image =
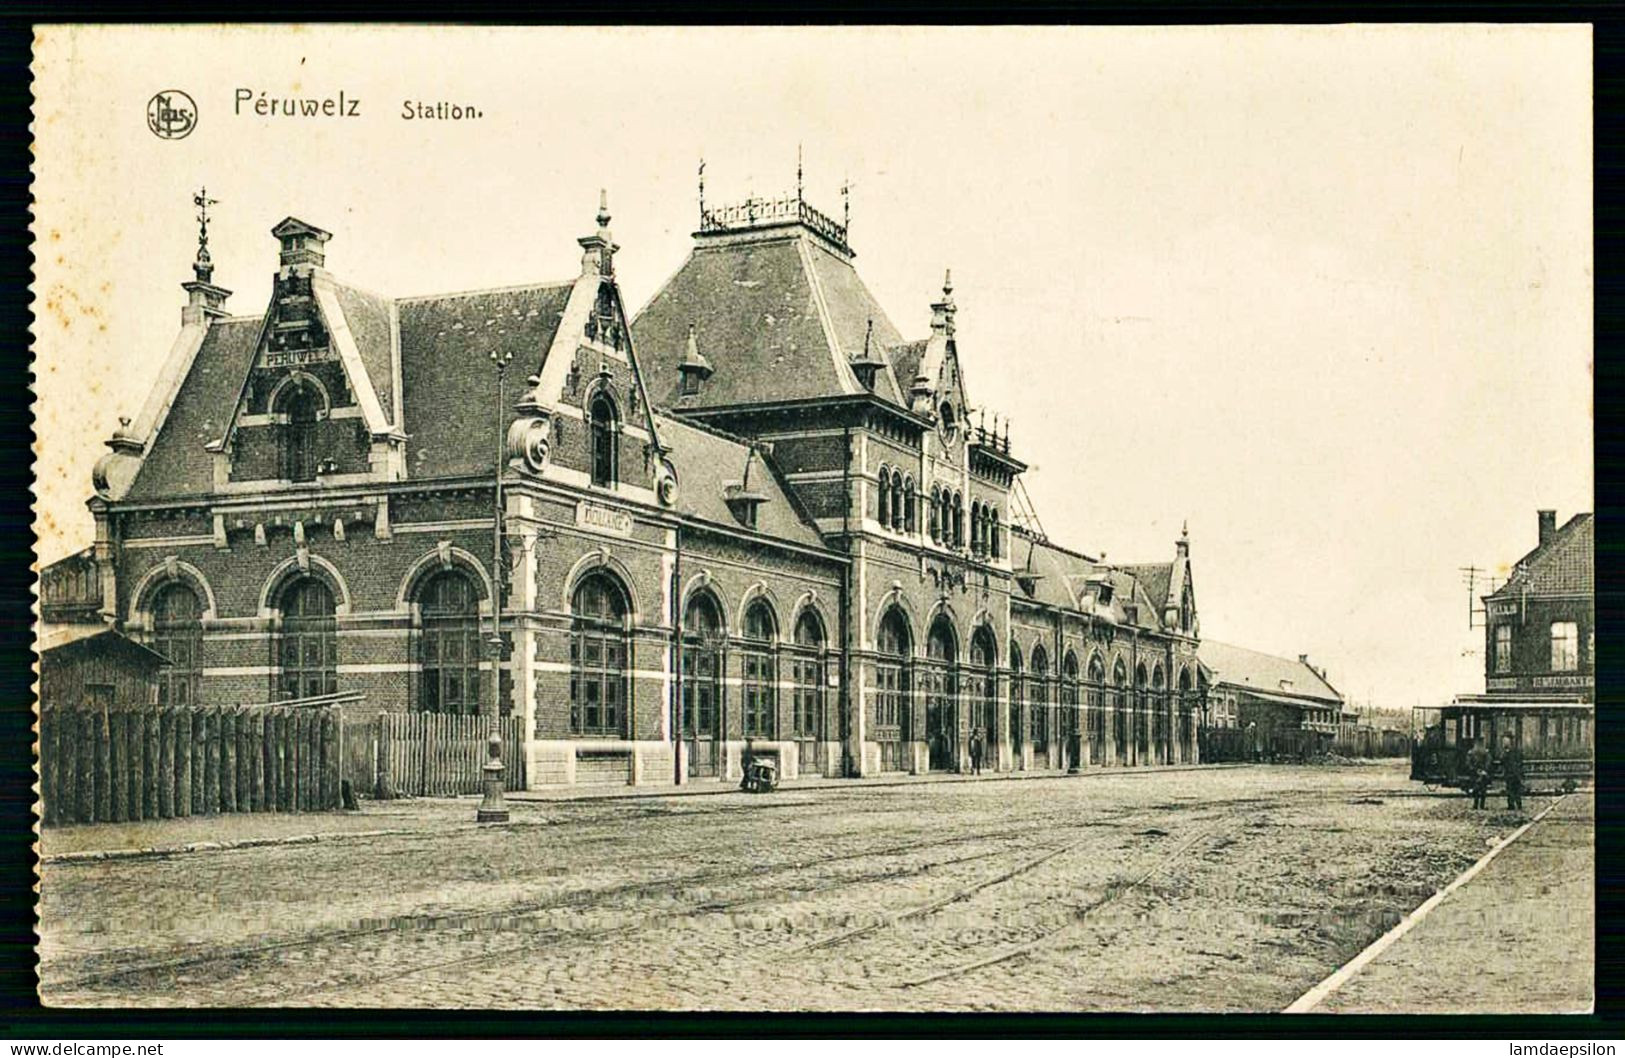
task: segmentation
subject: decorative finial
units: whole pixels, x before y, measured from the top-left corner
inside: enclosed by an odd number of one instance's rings
[[[951,273],[951,267],[945,270],[945,276],[943,286],[943,292],[945,300],[951,300],[953,288]]]
[[[698,167],[698,184],[700,217],[702,229],[705,221],[704,194],[705,183],[704,179],[705,165],[705,160],[701,156]]]
[[[1189,537],[1188,524],[1188,519],[1185,519],[1182,524],[1181,538],[1188,541]]]
[[[210,205],[218,204],[218,200],[208,197],[206,187],[202,187],[193,197],[193,202],[197,210],[199,229],[197,254],[193,267],[198,279],[203,282],[209,282],[212,277],[212,263],[208,248],[208,209]]]
[[[843,229],[850,229],[850,183],[848,179],[843,179],[841,190],[843,202]]]
[[[865,360],[869,360],[873,330],[873,319],[871,316],[868,320],[864,344],[864,350],[863,355]]]
[[[118,420],[121,429],[127,429],[131,422],[131,418],[128,416],[119,416]]]
[[[596,219],[600,229],[607,228],[611,218],[607,205],[607,190],[601,188],[600,193],[600,201],[599,210]]]
[[[803,164],[802,145],[798,142],[797,161],[797,199],[798,203],[803,202]]]

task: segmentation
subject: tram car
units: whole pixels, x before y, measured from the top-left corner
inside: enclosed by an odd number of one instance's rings
[[[1576,699],[1509,699],[1505,697],[1463,695],[1442,707],[1418,707],[1413,716],[1412,779],[1428,786],[1466,788],[1469,782],[1466,755],[1472,745],[1483,743],[1492,753],[1491,781],[1499,780],[1503,738],[1510,734],[1522,752],[1524,779],[1528,792],[1570,791],[1592,778],[1594,766],[1594,703]]]

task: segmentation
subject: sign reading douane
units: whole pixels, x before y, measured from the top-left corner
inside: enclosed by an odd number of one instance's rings
[[[625,537],[631,536],[633,529],[633,517],[625,512],[584,501],[579,501],[576,506],[576,524],[581,527]]]

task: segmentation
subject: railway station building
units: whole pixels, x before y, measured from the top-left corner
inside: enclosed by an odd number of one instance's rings
[[[204,228],[178,331],[141,415],[120,425],[94,472],[95,544],[43,573],[45,617],[99,621],[164,655],[159,701],[234,704],[358,690],[366,709],[519,716],[529,783],[661,783],[737,779],[747,754],[775,754],[786,777],[965,770],[978,732],[991,769],[1067,769],[1195,761],[1199,715],[1199,627],[1188,537],[1171,542],[1165,561],[1109,566],[1012,518],[1024,464],[1010,434],[978,423],[958,347],[952,281],[918,307],[909,339],[867,291],[841,224],[796,196],[702,210],[689,256],[635,317],[622,297],[607,207],[579,243],[579,266],[556,281],[433,296],[386,297],[349,284],[328,268],[329,232],[292,216],[275,225],[275,286],[268,303],[234,315],[214,275]]]

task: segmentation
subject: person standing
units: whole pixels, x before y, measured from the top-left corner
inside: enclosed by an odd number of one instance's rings
[[[1466,755],[1467,776],[1475,810],[1486,808],[1491,763],[1489,751],[1483,740],[1472,743]]]
[[[1520,750],[1510,734],[1503,738],[1501,764],[1506,785],[1507,803],[1508,810],[1523,810],[1523,763]]]
[[[981,771],[981,766],[984,749],[984,738],[982,729],[978,727],[972,731],[969,743],[969,750],[972,767],[972,774],[979,775]]]

